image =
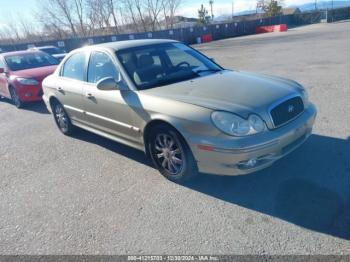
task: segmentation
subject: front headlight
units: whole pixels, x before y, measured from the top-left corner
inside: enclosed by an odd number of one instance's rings
[[[309,97],[308,93],[303,86],[299,83],[295,81],[292,81],[297,85],[298,89],[298,90],[301,94],[303,101],[305,107],[307,107],[307,106],[309,103]]]
[[[248,119],[244,119],[234,114],[226,112],[220,111],[214,111],[211,116],[213,122],[218,129],[227,134],[234,136],[246,136],[256,134],[261,132],[265,130],[266,126],[263,120],[258,116],[254,114],[251,114]]]
[[[307,107],[307,106],[309,103],[309,97],[308,92],[304,89],[301,90],[303,102],[305,107]]]
[[[21,78],[17,78],[17,80],[20,84],[25,85],[36,85],[40,83],[37,80],[33,79]]]

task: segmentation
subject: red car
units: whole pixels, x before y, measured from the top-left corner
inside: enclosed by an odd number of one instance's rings
[[[14,105],[18,108],[22,107],[25,102],[42,101],[42,83],[43,79],[54,72],[59,62],[57,59],[41,51],[19,51],[0,54],[0,97],[6,97],[12,99]]]

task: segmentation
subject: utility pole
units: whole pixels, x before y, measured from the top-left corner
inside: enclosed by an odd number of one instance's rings
[[[317,10],[317,0],[315,0],[315,10]]]
[[[234,1],[232,1],[232,21],[234,18]]]
[[[334,22],[333,17],[334,19],[334,0],[332,0],[332,24]]]
[[[213,8],[213,4],[214,2],[215,1],[211,0],[209,2],[211,9],[211,14],[212,22],[214,19]]]

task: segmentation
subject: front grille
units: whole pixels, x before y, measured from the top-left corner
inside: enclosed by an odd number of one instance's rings
[[[273,108],[270,112],[273,122],[275,127],[278,127],[284,124],[292,119],[296,117],[304,111],[304,105],[302,100],[301,97],[297,96],[297,97],[292,98],[285,101]]]

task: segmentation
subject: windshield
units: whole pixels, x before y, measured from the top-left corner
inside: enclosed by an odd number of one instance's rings
[[[47,53],[52,55],[59,54],[63,54],[64,52],[64,51],[56,47],[48,47],[46,48],[42,48],[38,49],[40,50]]]
[[[222,68],[217,65],[212,61],[193,49],[181,43],[168,43],[164,44],[150,45],[122,50],[117,52],[117,56],[123,65],[129,76],[139,90],[147,89],[191,79],[205,75],[214,73],[222,70]]]
[[[38,53],[32,53],[13,55],[5,57],[6,62],[9,68],[13,71],[15,71],[29,69],[48,66],[54,65],[58,65],[59,61],[55,58],[50,55],[40,52],[36,52]]]

